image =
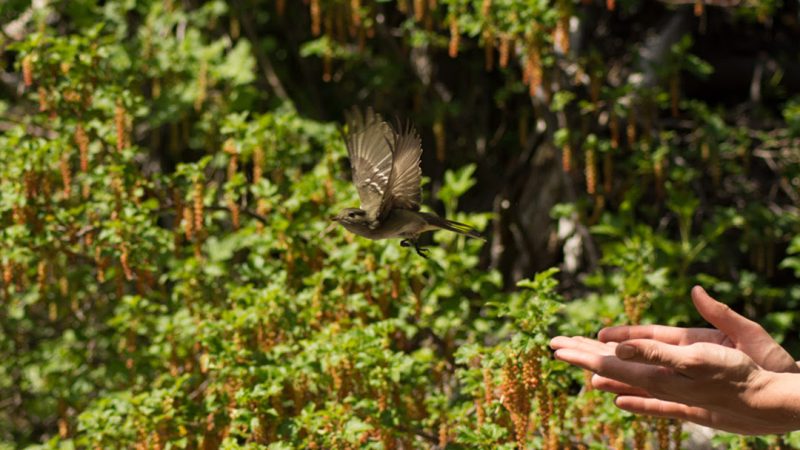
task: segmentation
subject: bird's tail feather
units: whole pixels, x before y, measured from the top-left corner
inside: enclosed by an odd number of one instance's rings
[[[456,221],[448,220],[432,214],[426,213],[421,213],[429,224],[436,227],[461,234],[469,237],[486,241],[486,239],[477,230],[470,226]]]

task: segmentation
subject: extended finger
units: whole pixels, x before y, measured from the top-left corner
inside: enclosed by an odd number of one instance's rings
[[[578,336],[574,337],[558,336],[550,340],[550,347],[555,350],[566,348],[571,348],[594,353],[608,355],[613,355],[617,343],[603,343],[593,339]]]
[[[570,348],[558,349],[554,354],[555,358],[591,371],[604,377],[613,379],[625,384],[645,390],[655,396],[661,398],[673,399],[688,391],[689,387],[687,383],[689,379],[668,368],[632,362],[624,361],[613,355],[603,355]]]
[[[664,417],[686,420],[703,425],[708,426],[714,425],[712,413],[708,410],[703,408],[690,406],[680,403],[639,396],[622,395],[615,398],[615,405],[621,409],[635,413],[653,416]]]
[[[727,414],[721,415],[704,408],[692,406],[686,404],[638,396],[621,395],[615,399],[616,406],[624,410],[639,414],[662,417],[668,417],[688,421],[721,430],[741,434],[759,434],[782,433],[783,429],[778,425],[758,420],[751,416],[743,417]]]
[[[598,340],[602,342],[620,342],[632,339],[651,339],[673,345],[686,345],[697,342],[709,342],[720,343],[725,338],[718,330],[703,328],[684,328],[659,325],[642,325],[638,326],[618,326],[601,329],[598,335]]]
[[[734,337],[755,333],[767,335],[767,334],[759,324],[742,316],[734,311],[729,306],[714,299],[700,286],[695,286],[691,292],[691,297],[695,307],[704,319],[728,336]]]
[[[636,362],[669,368],[690,379],[707,377],[711,373],[727,369],[730,362],[728,356],[723,352],[739,352],[716,344],[706,343],[698,343],[685,346],[678,346],[666,344],[658,341],[645,339],[634,339],[619,344],[616,348],[616,356],[625,361]]]
[[[594,388],[619,395],[630,395],[644,397],[651,397],[650,393],[641,388],[596,374],[591,377],[591,384]]]

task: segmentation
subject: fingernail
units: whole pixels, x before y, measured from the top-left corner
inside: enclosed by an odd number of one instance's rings
[[[636,351],[635,347],[625,344],[621,344],[616,347],[615,353],[617,357],[621,359],[630,359],[635,355]]]

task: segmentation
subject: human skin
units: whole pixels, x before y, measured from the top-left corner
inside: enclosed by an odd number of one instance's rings
[[[616,394],[615,405],[622,409],[640,414],[681,419],[718,429],[748,435],[782,433],[800,429],[800,365],[757,323],[745,318],[711,297],[700,286],[692,288],[691,296],[696,309],[715,328],[684,328],[655,325],[610,327],[600,330],[597,340],[588,338],[559,336],[552,339],[550,345],[555,351],[555,358],[594,372],[591,382],[593,387]]]

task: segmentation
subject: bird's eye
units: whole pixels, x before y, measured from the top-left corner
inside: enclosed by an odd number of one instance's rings
[[[351,218],[354,218],[358,215],[354,212],[351,212],[347,215]]]

